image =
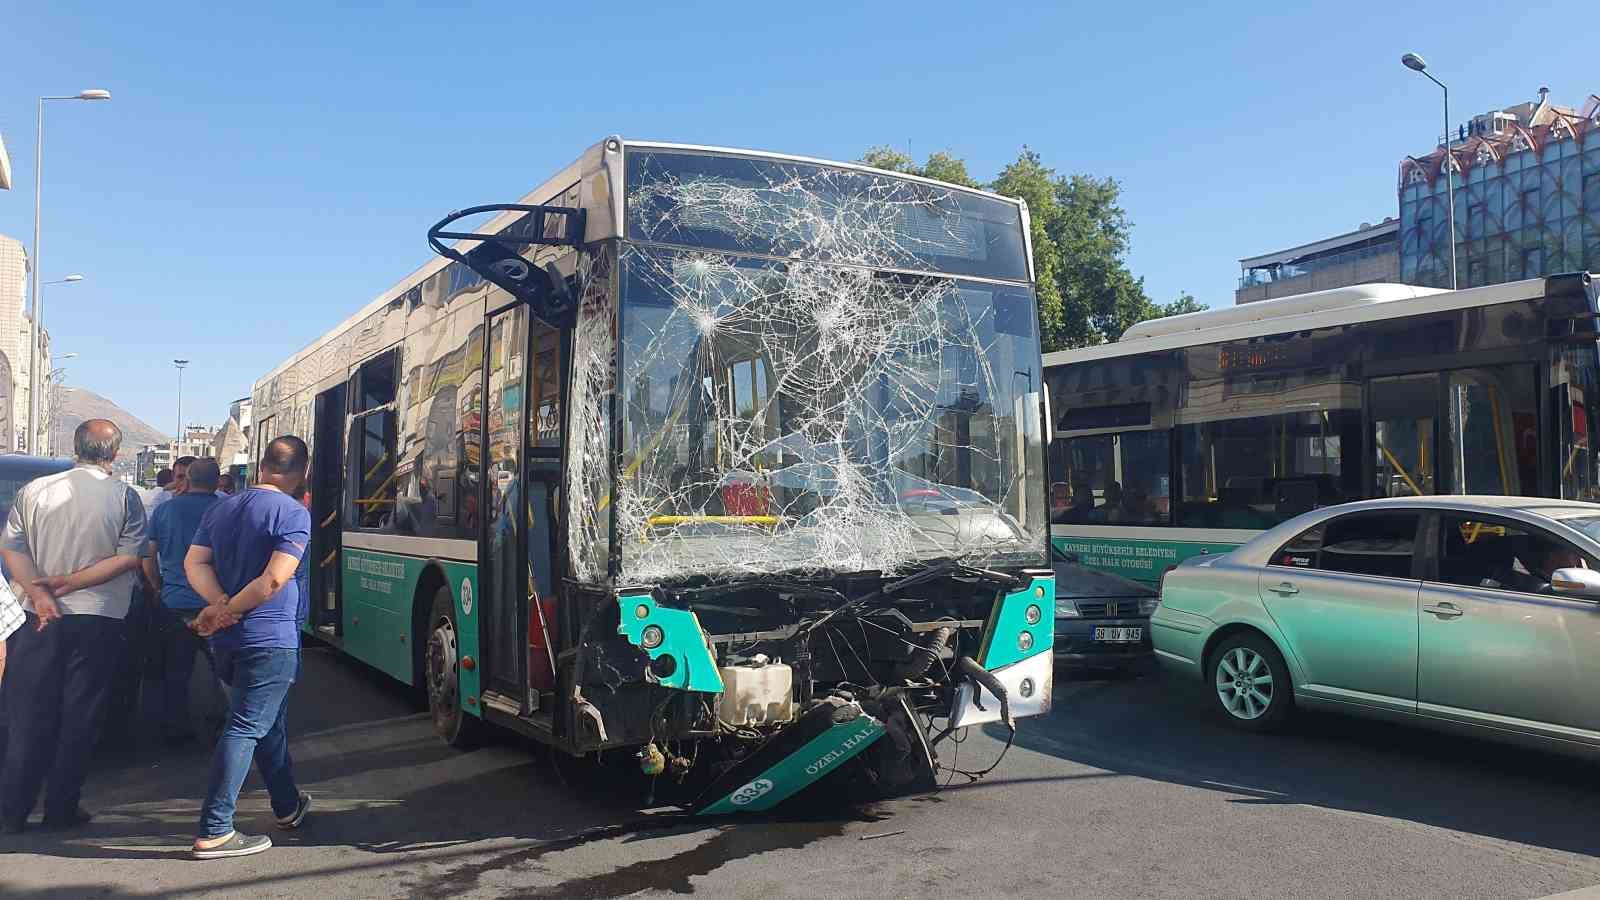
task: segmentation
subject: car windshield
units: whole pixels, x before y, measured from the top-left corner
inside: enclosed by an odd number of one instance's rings
[[[623,251],[621,386],[625,403],[617,520],[625,575],[655,582],[699,574],[809,570],[890,571],[921,559],[952,556],[983,560],[1043,561],[1045,529],[1043,501],[1031,495],[1042,474],[1034,300],[1026,288],[810,263],[634,246]]]

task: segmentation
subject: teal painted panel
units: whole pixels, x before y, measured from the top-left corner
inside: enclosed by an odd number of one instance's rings
[[[658,680],[665,687],[719,694],[725,689],[716,664],[697,618],[693,612],[660,607],[651,594],[619,595],[619,633],[636,646],[642,647],[652,660],[669,653],[678,664],[673,673]],[[663,642],[655,648],[643,648],[643,633],[648,626],[658,626],[663,633]]]
[[[480,636],[479,631],[477,565],[464,563],[443,563],[446,578],[455,598],[457,625],[458,657],[479,659]],[[481,672],[475,664],[471,669],[458,665],[458,687],[464,708],[468,713],[481,717]]]
[[[342,573],[343,595],[346,603],[353,599],[395,614],[410,614],[417,580],[426,561],[420,558],[346,547],[342,552]]]
[[[344,626],[343,649],[351,655],[408,685],[413,682],[411,621],[408,616],[346,597],[343,609]]]
[[[1053,576],[1035,576],[1029,585],[1002,598],[996,610],[992,613],[983,649],[978,661],[985,669],[994,670],[1041,653],[1049,653],[1053,645],[1055,584]],[[1021,634],[1025,632],[1031,634],[1032,642],[1026,650],[1022,648]],[[1031,624],[1027,621],[1029,608],[1037,608],[1037,621]]]
[[[344,651],[406,684],[414,686],[413,652],[419,640],[424,651],[431,628],[425,627],[422,635],[412,635],[416,617],[415,602],[431,604],[432,597],[417,598],[416,591],[421,572],[431,562],[423,558],[345,547],[342,560],[344,599]],[[469,563],[443,562],[442,566],[456,606],[458,658],[479,657],[479,630],[476,599],[477,566]],[[460,695],[468,712],[480,716],[480,672],[458,665]]]
[[[1073,536],[1053,538],[1056,548],[1077,555],[1085,567],[1153,585],[1157,584],[1165,571],[1194,556],[1229,553],[1241,545],[1229,542],[1191,542],[1140,538],[1118,539],[1094,538]]]
[[[702,810],[701,815],[716,815],[738,812],[756,812],[770,809],[835,769],[864,750],[885,733],[884,726],[871,716],[864,714],[851,721],[835,724],[750,782]]]

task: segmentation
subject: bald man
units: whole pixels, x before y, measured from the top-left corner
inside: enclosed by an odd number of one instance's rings
[[[81,422],[73,435],[77,466],[66,472],[36,479],[19,489],[0,540],[0,555],[25,594],[26,622],[9,640],[6,678],[2,684],[10,735],[0,780],[0,831],[12,833],[23,831],[42,788],[45,794],[43,827],[63,830],[86,824],[91,817],[80,805],[81,792],[114,672],[122,657],[134,581],[146,540],[146,517],[140,496],[111,473],[123,437],[115,424],[103,418]]]

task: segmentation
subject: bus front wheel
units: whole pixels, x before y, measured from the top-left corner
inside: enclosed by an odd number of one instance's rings
[[[430,624],[425,657],[426,687],[429,707],[436,733],[450,746],[460,748],[471,747],[481,734],[482,720],[465,713],[462,704],[459,673],[460,665],[459,636],[453,595],[448,585],[441,585],[435,593],[429,620]]]

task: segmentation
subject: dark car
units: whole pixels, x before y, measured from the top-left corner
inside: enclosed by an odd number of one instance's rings
[[[1149,619],[1159,601],[1159,592],[1154,588],[1117,575],[1094,570],[1081,565],[1077,557],[1052,546],[1052,562],[1056,578],[1054,650],[1057,661],[1095,666],[1113,666],[1150,661],[1152,652]]]

